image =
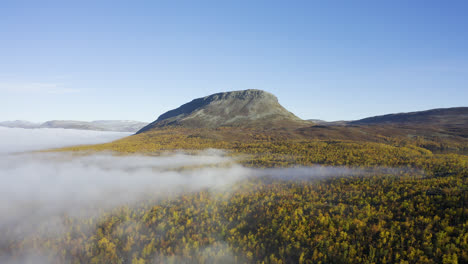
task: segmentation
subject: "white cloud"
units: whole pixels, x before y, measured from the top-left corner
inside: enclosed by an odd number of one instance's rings
[[[0,154],[5,153],[29,151],[68,146],[86,144],[95,144],[108,142],[131,135],[131,133],[123,132],[96,131],[52,128],[30,129],[0,127]]]
[[[210,153],[197,155],[177,154],[169,156],[150,157],[144,156],[116,156],[109,154],[78,156],[68,153],[37,153],[30,154],[4,155],[0,161],[0,179],[2,183],[0,187],[0,228],[6,224],[17,223],[26,220],[30,226],[30,219],[34,215],[46,220],[65,212],[72,215],[85,209],[90,205],[94,208],[108,208],[137,201],[148,196],[155,197],[172,194],[176,192],[209,188],[219,188],[249,175],[249,170],[238,165],[232,163],[230,158]],[[202,167],[198,169],[188,170],[179,170],[186,166]],[[225,166],[213,168],[203,166],[225,163]],[[40,224],[39,220],[35,218],[34,222]]]

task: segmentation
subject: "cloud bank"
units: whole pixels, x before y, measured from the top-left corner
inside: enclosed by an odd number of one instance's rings
[[[122,205],[129,205],[140,200],[157,198],[175,194],[185,191],[191,191],[205,189],[218,189],[247,177],[252,172],[248,169],[234,164],[230,158],[222,156],[217,153],[203,153],[199,155],[176,154],[169,156],[154,157],[134,156],[114,156],[110,154],[102,154],[86,156],[78,156],[68,153],[40,153],[36,154],[21,154],[4,156],[0,161],[0,179],[2,183],[0,187],[0,231],[8,231],[18,237],[24,232],[38,227],[63,214],[77,216],[107,209]]]
[[[131,133],[123,132],[96,131],[68,129],[53,129],[49,128],[33,129],[14,128],[0,127],[0,154],[38,150],[44,149],[86,144],[95,144],[108,142],[122,138],[131,135]]]

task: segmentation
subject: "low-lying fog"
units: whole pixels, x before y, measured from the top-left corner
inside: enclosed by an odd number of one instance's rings
[[[175,154],[168,156],[151,157],[139,156],[119,156],[108,154],[85,155],[85,156],[68,153],[42,153],[5,155],[0,161],[1,178],[0,193],[0,231],[8,230],[16,236],[43,224],[51,223],[55,224],[55,218],[65,213],[71,216],[87,216],[103,209],[110,209],[123,204],[128,205],[141,200],[158,198],[182,192],[209,188],[216,189],[246,177],[250,173],[248,169],[232,163],[230,158],[224,157],[215,151],[202,153],[199,155]],[[185,169],[181,167],[188,167],[193,169]],[[219,167],[210,167],[212,164]]]
[[[91,155],[82,155],[78,153],[17,153],[32,150],[81,144],[101,143],[111,141],[129,135],[129,133],[105,132],[59,129],[22,129],[0,128],[0,211],[0,243],[17,240],[36,230],[40,226],[51,230],[49,236],[60,232],[60,217],[65,213],[72,216],[78,216],[133,203],[142,199],[157,198],[169,194],[205,189],[216,190],[228,190],[233,183],[250,177],[267,176],[277,179],[298,179],[360,173],[353,169],[323,167],[257,170],[243,167],[219,150],[207,150],[196,155],[180,153],[157,156],[121,156],[110,153],[102,153]]]
[[[180,153],[155,157],[143,156],[120,156],[109,153],[101,153],[93,155],[83,155],[75,153],[29,153],[25,151],[82,144],[100,143],[107,142],[129,135],[129,133],[103,132],[82,130],[56,129],[30,129],[0,128],[0,200],[0,234],[7,230],[9,234],[19,235],[45,223],[54,223],[53,219],[64,213],[75,215],[131,203],[149,197],[154,198],[162,195],[205,188],[219,188],[246,177],[250,172],[219,151],[209,150],[197,155],[191,155]]]
[[[39,224],[38,218],[47,222],[47,217],[63,213],[76,214],[84,209],[95,208],[103,209],[130,203],[147,198],[149,193],[153,198],[163,195],[203,189],[223,188],[243,179],[254,176],[266,176],[276,179],[300,180],[309,178],[356,174],[362,171],[345,168],[323,167],[255,170],[241,166],[221,151],[207,150],[195,155],[180,153],[157,156],[121,156],[110,153],[100,153],[92,155],[84,155],[76,153],[28,153],[24,151],[55,147],[111,141],[130,134],[128,133],[102,132],[79,130],[55,129],[30,129],[0,128],[0,199],[0,230],[13,223],[17,225],[23,221],[33,219]]]
[[[55,128],[29,129],[0,127],[0,154],[16,152],[30,151],[51,148],[55,148],[75,145],[104,143],[112,141],[131,135],[131,133],[125,132],[94,131],[88,130],[63,129]]]

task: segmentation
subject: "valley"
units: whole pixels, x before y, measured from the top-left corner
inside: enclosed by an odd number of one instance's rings
[[[59,217],[63,230],[58,235],[48,236],[41,235],[49,226],[37,223],[34,230],[25,236],[18,236],[4,230],[11,239],[3,240],[0,250],[21,259],[32,250],[54,263],[74,262],[99,263],[301,263],[449,263],[468,261],[467,204],[468,168],[466,123],[463,118],[442,118],[446,122],[432,122],[425,117],[424,122],[384,123],[353,122],[339,125],[318,124],[301,120],[277,104],[277,99],[268,94],[264,97],[261,91],[239,91],[200,99],[164,114],[134,135],[108,143],[67,147],[44,151],[42,155],[77,155],[84,158],[112,154],[109,158],[119,164],[136,165],[133,169],[122,167],[138,180],[145,169],[130,159],[147,159],[146,166],[151,169],[148,175],[161,185],[153,185],[151,178],[146,178],[135,190],[139,196],[121,200],[106,195],[97,200],[108,200],[112,207],[99,205],[84,217],[65,209]],[[114,189],[121,195],[130,193],[124,186],[107,188],[96,184],[103,194]],[[119,165],[110,165],[105,177],[120,176]],[[177,163],[163,170],[158,160],[167,157]],[[199,161],[194,163],[180,160],[181,154]],[[229,109],[245,109],[231,114]],[[217,150],[206,156],[206,150]],[[79,205],[76,210],[83,211],[85,207]],[[213,185],[219,179],[223,183]]]
[[[45,1],[2,1],[0,11],[0,249],[0,264],[468,264],[468,1]]]

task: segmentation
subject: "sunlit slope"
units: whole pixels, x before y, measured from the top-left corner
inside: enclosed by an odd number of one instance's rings
[[[272,128],[295,128],[314,124],[309,121],[302,120],[287,110],[278,102],[278,98],[272,94],[264,91],[251,89],[213,94],[205,97],[195,99],[161,115],[153,122],[140,130],[138,133],[142,133],[163,127],[172,126],[176,126],[192,128],[208,128],[231,127],[245,127],[268,130]]]
[[[412,176],[377,175],[372,177],[353,177],[320,179],[307,181],[270,181],[261,179],[250,181],[235,187],[235,192],[214,193],[209,191],[190,193],[157,202],[153,201],[143,202],[137,207],[122,207],[106,213],[97,219],[76,219],[66,215],[63,220],[66,232],[64,236],[43,238],[35,236],[11,244],[7,252],[18,252],[29,247],[47,252],[56,263],[251,263],[459,263],[468,261],[467,227],[463,216],[463,206],[462,179],[454,177],[424,179]]]
[[[276,167],[319,164],[357,166],[389,166],[394,167],[409,166],[428,170],[432,173],[454,173],[468,168],[468,156],[456,154],[434,154],[429,150],[409,144],[404,145],[378,143],[374,142],[315,140],[296,138],[276,138],[266,135],[245,133],[242,140],[222,138],[222,134],[213,133],[211,137],[203,137],[205,131],[174,128],[168,128],[135,135],[106,144],[79,146],[60,149],[60,151],[77,151],[84,152],[111,151],[119,153],[138,153],[150,155],[157,155],[163,152],[186,150],[201,150],[209,148],[223,149],[232,155],[240,156],[243,163],[250,166],[263,167]]]
[[[265,91],[253,89],[218,93],[195,99],[161,115],[153,122],[141,129],[137,134],[147,134],[143,136],[134,136],[128,139],[101,146],[91,147],[95,149],[110,149],[120,152],[150,152],[175,149],[197,149],[209,147],[233,149],[234,143],[240,142],[244,143],[292,141],[300,140],[305,142],[324,141],[339,141],[367,143],[381,143],[397,147],[419,147],[429,150],[434,153],[449,153],[468,154],[468,131],[467,108],[436,109],[427,111],[389,115],[380,117],[374,117],[353,122],[344,123],[340,125],[323,123],[319,124],[309,121],[302,120],[286,109],[280,104],[277,97]]]
[[[163,152],[183,150],[188,151],[210,148],[223,149],[234,155],[242,156],[242,162],[251,166],[270,167],[292,166],[317,164],[359,166],[408,166],[426,169],[437,174],[435,167],[442,166],[450,173],[449,167],[463,168],[467,157],[459,154],[468,154],[468,135],[463,129],[455,131],[446,126],[438,126],[428,121],[435,119],[442,120],[444,116],[450,116],[452,121],[443,124],[453,123],[457,114],[463,117],[464,110],[435,110],[416,114],[417,117],[423,116],[428,123],[398,125],[385,123],[380,125],[354,124],[334,125],[319,125],[309,121],[302,120],[282,107],[275,96],[267,92],[259,90],[243,90],[238,91],[219,93],[196,99],[161,115],[153,122],[139,131],[136,135],[106,144],[66,148],[61,150],[74,151],[111,151],[119,153],[139,153],[153,155]],[[466,125],[465,119],[461,118],[459,122],[461,126]]]

